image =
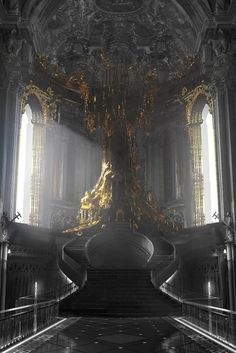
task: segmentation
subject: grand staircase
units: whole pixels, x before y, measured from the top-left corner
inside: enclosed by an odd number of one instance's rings
[[[91,237],[90,233],[82,236],[78,236],[75,238],[69,241],[62,247],[61,256],[59,260],[60,267],[65,274],[69,278],[81,289],[84,284],[85,279],[86,275],[85,272],[89,269],[91,269],[91,265],[89,263],[85,253],[85,245]],[[154,245],[154,254],[145,268],[151,270],[152,274],[152,280],[156,288],[160,287],[175,271],[177,267],[178,263],[177,258],[175,260],[173,253],[173,247],[168,245],[165,241],[156,239],[151,239]],[[170,246],[166,250],[166,245]]]
[[[180,306],[163,295],[159,290],[155,289],[151,281],[149,269],[125,270],[103,270],[87,269],[87,281],[84,287],[67,298],[60,303],[60,313],[64,315],[85,315],[123,317],[134,317],[180,315]]]

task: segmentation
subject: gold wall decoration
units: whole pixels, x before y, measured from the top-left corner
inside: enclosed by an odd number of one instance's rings
[[[43,120],[45,123],[48,118],[49,113],[48,98],[47,94],[37,86],[32,83],[32,82],[28,85],[27,85],[24,93],[22,99],[22,111],[24,111],[25,107],[29,101],[29,99],[32,95],[33,96],[37,98],[39,103],[41,106],[43,116]],[[34,116],[36,112],[33,112]]]
[[[132,212],[134,216],[133,222],[134,228],[138,229],[137,225],[142,218],[152,221],[157,230],[169,233],[170,232],[174,232],[178,231],[182,229],[182,225],[170,217],[166,214],[162,212],[158,205],[157,201],[153,197],[153,192],[150,197],[151,192],[146,192],[137,177],[138,176],[132,176],[132,180],[131,187],[128,191],[131,207]]]
[[[25,107],[28,102],[30,97],[32,96],[36,97],[40,105],[42,110],[41,122],[45,123],[50,120],[60,120],[60,105],[61,101],[59,97],[55,95],[53,91],[49,86],[46,91],[43,90],[36,85],[32,82],[30,82],[26,87],[24,94],[23,93],[21,104],[22,112],[24,111]],[[35,120],[37,121],[37,114],[39,114],[39,112],[33,112]]]
[[[185,103],[186,111],[186,119],[187,125],[192,123],[191,122],[191,117],[194,104],[199,96],[201,95],[205,96],[206,100],[206,101],[209,106],[210,111],[212,112],[213,108],[213,100],[210,94],[208,85],[207,85],[203,83],[202,84],[189,91],[186,87],[183,88],[182,93],[182,97]]]

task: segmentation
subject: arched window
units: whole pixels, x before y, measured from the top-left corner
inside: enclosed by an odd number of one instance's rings
[[[215,222],[215,218],[213,216],[214,212],[218,214],[218,198],[217,179],[216,156],[215,138],[213,117],[209,110],[209,106],[206,104],[202,112],[202,119],[203,121],[201,125],[202,141],[202,152],[204,184],[203,186],[204,190],[204,204],[203,202],[204,207],[205,223]]]
[[[18,155],[17,183],[16,202],[16,210],[22,215],[21,222],[25,223],[29,223],[30,219],[31,199],[31,188],[32,166],[32,147],[33,135],[32,112],[30,106],[27,104],[21,120],[20,133]]]
[[[22,216],[20,222],[38,226],[40,222],[40,213],[42,180],[42,173],[45,138],[45,124],[44,117],[40,103],[37,98],[38,97],[31,95],[33,96],[28,97],[28,104],[26,105],[20,121],[19,141],[18,150],[17,172],[16,191],[16,203],[15,205],[16,211],[20,212]]]
[[[211,113],[205,96],[199,95],[193,105],[189,125],[190,145],[191,149],[192,161],[193,194],[193,223],[196,227],[204,224],[211,223],[216,221],[213,216],[214,213],[218,213],[218,199],[217,176],[216,160],[215,137],[214,124],[213,117]]]

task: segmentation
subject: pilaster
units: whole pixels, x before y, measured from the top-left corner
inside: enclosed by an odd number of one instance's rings
[[[220,219],[226,219],[230,217],[230,224],[227,228],[225,245],[226,247],[228,274],[229,302],[231,310],[235,310],[235,289],[236,285],[235,276],[235,249],[234,245],[236,240],[235,233],[236,211],[236,110],[236,48],[235,25],[223,23],[221,18],[221,23],[218,23],[214,31],[209,31],[203,46],[203,71],[209,78],[210,85],[213,102],[213,111],[215,119],[217,150],[217,162],[219,181],[220,211]]]
[[[25,63],[24,60],[27,60],[23,53],[28,45],[25,39],[17,29],[3,28],[5,29],[0,29],[0,68],[0,121],[1,123],[0,138],[0,212],[4,209],[8,214],[13,215],[15,202],[15,184],[17,157],[17,149],[19,124],[21,112],[21,97],[23,90],[23,77],[25,73],[22,67]]]
[[[235,27],[233,24],[227,23],[227,17],[225,14],[225,24],[221,17],[221,23],[217,23],[217,16],[216,19],[216,28],[207,30],[205,36],[202,47],[202,65],[203,73],[208,77],[211,95],[213,99],[213,112],[215,119],[215,124],[217,148],[217,164],[219,180],[220,218],[224,219],[228,211],[233,215],[234,224],[236,219],[236,142],[235,138],[236,134],[236,48]]]

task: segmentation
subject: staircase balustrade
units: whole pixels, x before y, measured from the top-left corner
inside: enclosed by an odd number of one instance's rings
[[[236,342],[236,312],[225,309],[212,306],[208,305],[204,305],[192,302],[183,302],[182,307],[182,320],[189,322],[195,325],[202,330],[206,331],[217,339],[222,341],[228,344],[229,343],[235,346]]]
[[[71,239],[69,242],[65,244],[62,248],[61,255],[59,259],[59,265],[62,270],[67,277],[72,281],[81,289],[84,285],[86,281],[86,270],[84,266],[82,266],[70,256],[67,254],[66,250],[66,246],[71,243]]]
[[[58,313],[58,301],[49,301],[36,304],[23,306],[6,310],[0,312],[0,351],[1,351],[39,331],[49,326],[57,321]]]
[[[207,304],[210,299],[212,304],[214,303],[217,307],[221,301],[221,297],[213,296],[209,297],[208,295],[204,296],[200,293],[196,291],[182,291],[172,284],[168,282],[164,282],[160,287],[160,290],[167,295],[175,300],[180,301],[178,302],[182,303],[186,301],[193,301],[200,304]]]
[[[177,269],[178,268],[179,260],[178,256],[176,256],[175,246],[173,244],[174,249],[174,253],[173,255],[165,256],[160,256],[159,261],[160,262],[155,262],[156,266],[151,271],[151,280],[154,286],[154,287],[158,288],[169,278],[170,278]],[[160,264],[163,264],[163,269],[160,268]]]
[[[39,296],[36,300],[42,302],[46,300],[54,300],[58,301],[62,300],[73,293],[78,290],[78,286],[74,283],[72,282],[68,284],[59,288],[56,288],[46,292]],[[20,298],[16,300],[16,307],[32,304],[32,303],[35,299],[34,295],[30,295],[28,296],[20,297]]]

